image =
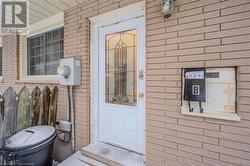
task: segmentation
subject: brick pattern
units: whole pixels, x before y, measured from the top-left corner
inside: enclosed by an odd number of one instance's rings
[[[230,166],[237,165],[246,166],[250,165],[250,99],[250,40],[249,36],[250,32],[250,0],[237,1],[231,0],[177,0],[174,14],[167,19],[163,18],[160,12],[159,0],[147,0],[146,5],[146,25],[147,32],[146,39],[147,50],[146,71],[147,75],[146,90],[147,95],[146,112],[146,149],[147,165],[172,166],[179,165],[184,166],[217,166],[221,165]],[[180,111],[181,101],[181,68],[190,67],[225,67],[227,66],[236,66],[238,83],[237,88],[238,95],[237,99],[238,103],[237,109],[242,119],[240,122],[233,122],[206,118],[181,115]]]
[[[250,165],[250,51],[250,42],[249,38],[250,32],[250,0],[177,0],[174,14],[167,19],[160,14],[160,0],[146,0],[146,118],[146,157],[147,165],[152,166],[244,166]],[[199,117],[185,116],[180,113],[181,99],[181,68],[188,67],[225,67],[228,66],[237,66],[237,98],[238,104],[237,109],[242,119],[240,122],[235,122]],[[90,37],[90,25],[88,18],[134,3],[140,0],[90,0],[65,12],[65,57],[80,57],[82,64],[82,85],[74,88],[76,120],[76,138],[77,148],[87,145],[90,140]],[[18,48],[17,37],[7,36],[3,38],[4,47],[4,83],[0,84],[0,90],[11,85],[19,89],[24,85],[30,88],[38,84],[29,84],[17,83],[18,75],[18,53],[14,48]],[[60,86],[59,113],[59,118],[65,117],[66,111],[65,89]]]
[[[40,83],[40,84],[29,82],[19,82],[20,68],[19,45],[19,36],[13,36],[15,35],[6,36],[8,35],[4,36],[3,37],[3,79],[4,79],[2,83],[0,83],[0,93],[4,93],[4,89],[5,90],[9,87],[13,87],[17,93],[20,91],[23,86],[26,86],[30,93],[31,93],[33,89],[37,86],[42,90],[47,85],[52,88],[55,84],[47,83]],[[58,118],[56,119],[65,119],[66,117],[66,91],[65,87],[64,87],[57,85],[59,89],[59,93],[58,110]]]
[[[77,57],[81,59],[82,67],[82,85],[77,87],[74,89],[76,121],[76,140],[77,148],[88,145],[90,141],[90,23],[88,18],[113,10],[117,9],[136,2],[141,1],[139,0],[89,0],[65,12],[65,26],[64,24],[65,32],[65,56],[73,57]]]

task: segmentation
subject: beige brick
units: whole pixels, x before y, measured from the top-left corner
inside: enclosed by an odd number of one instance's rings
[[[173,63],[169,63],[165,66],[168,68],[188,68],[192,67],[194,68],[203,67],[205,66],[203,61],[195,61],[191,62],[185,62]]]
[[[149,19],[148,17],[146,24],[147,25],[149,25],[163,22],[164,21],[164,17],[155,17],[157,18]]]
[[[239,92],[239,96],[241,96],[250,97],[250,90],[246,90],[242,89],[244,90],[240,89]],[[246,84],[249,84],[247,81]]]
[[[239,12],[239,11],[242,12],[249,11],[250,7],[250,3],[242,5],[239,6],[235,6],[230,8],[223,9],[221,10],[221,14],[222,16],[225,15],[235,14]]]
[[[220,127],[218,124],[211,124],[203,122],[190,121],[190,120],[179,119],[178,124],[182,125],[196,128],[200,128],[212,130],[216,130],[219,131]]]
[[[228,30],[215,32],[207,33],[205,35],[205,39],[217,38],[224,37],[236,36],[240,35],[244,35],[249,34],[250,28],[250,27],[244,27],[246,28],[241,28]]]
[[[203,146],[203,148],[208,150],[211,151],[220,153],[232,156],[239,157],[245,159],[249,159],[250,154],[249,152],[245,152],[237,150],[236,150],[229,148],[218,146],[208,144],[204,143]]]
[[[147,41],[159,40],[164,39],[168,39],[172,38],[177,37],[177,32],[170,32],[172,33],[167,33],[156,35],[149,36],[147,37]]]
[[[193,16],[185,17],[184,18],[180,18],[178,22],[180,24],[191,22],[202,20],[212,18],[219,17],[220,13],[219,11],[212,11],[214,12],[205,13]],[[210,25],[212,23],[210,23],[206,21],[206,25]]]
[[[176,18],[180,18],[189,16],[198,15],[202,13],[203,12],[203,8],[201,6],[200,8],[196,8],[192,10],[182,11],[183,12],[178,12],[172,13],[174,14],[170,17]]]
[[[172,57],[157,58],[147,59],[148,64],[155,63],[159,64],[160,63],[176,62],[178,61],[178,57],[176,56]]]
[[[109,5],[99,9],[99,14],[100,14],[114,10],[119,8],[119,7],[118,3],[114,3],[116,4]]]
[[[180,164],[182,165],[195,166],[207,166],[207,165],[201,162],[192,160],[188,158],[180,157],[178,157],[177,160],[178,161],[177,165],[181,165]]]
[[[250,59],[232,59],[230,60],[216,60],[206,61],[205,64],[206,67],[218,67],[233,66],[248,65],[249,65],[250,61]]]
[[[245,90],[250,89],[249,87],[249,83],[247,82],[238,82],[237,86],[238,88],[247,89]],[[240,92],[243,93],[246,95],[247,95],[247,92]],[[248,94],[249,94],[250,94],[249,91]],[[248,95],[248,96],[249,96],[249,95]]]
[[[149,30],[155,30],[160,28],[169,27],[177,25],[177,19],[173,19],[175,20],[167,20],[166,22],[156,23],[158,24],[147,25],[146,29]]]
[[[220,45],[220,39],[213,39],[209,40],[205,40],[192,42],[182,43],[179,44],[179,48],[182,49],[192,48],[199,47],[213,46]]]
[[[209,158],[205,157],[203,157],[203,162],[210,165],[215,166],[234,166],[236,165],[226,162],[222,161]]]
[[[231,22],[221,24],[221,29],[224,30],[236,28],[238,28],[250,26],[250,19],[247,19],[243,20]]]
[[[165,33],[165,28],[159,28],[161,29],[148,30],[146,35],[148,36],[152,35],[161,34]]]
[[[201,142],[207,143],[211,144],[218,145],[219,140],[218,138],[214,138],[206,136],[201,135],[197,135],[183,132],[177,132],[177,136],[183,138],[196,141]]]
[[[240,66],[239,68],[239,72],[242,73],[250,73],[250,66]],[[250,51],[247,53],[250,54]]]
[[[232,141],[222,139],[221,141],[220,139],[220,146],[226,147],[242,151],[250,152],[250,145],[248,144],[240,143]]]
[[[207,19],[205,22],[206,25],[210,25],[229,22],[232,21],[236,21],[244,19],[249,19],[250,17],[250,12],[246,12],[242,13],[236,14],[226,16],[218,17],[210,19]]]
[[[147,81],[146,85],[147,83],[147,86],[153,86],[166,87],[166,86],[169,87],[176,87],[177,86],[177,82],[175,81]]]
[[[237,134],[242,135],[250,136],[250,129],[248,128],[243,128],[231,126],[221,125],[221,131],[224,132]]]
[[[249,1],[247,0],[236,1],[234,0],[226,0],[228,1],[223,1],[220,3],[209,5],[204,7],[204,10],[205,12],[217,10],[227,8],[231,9],[229,8],[231,7],[242,4],[249,3]]]
[[[171,124],[167,123],[166,125],[167,129],[169,129],[177,131],[181,131],[183,132],[197,134],[202,135],[203,133],[203,129],[196,128],[185,126],[178,125],[174,124]]]
[[[203,27],[195,28],[184,30],[179,31],[178,34],[180,36],[184,36],[198,34],[202,33],[215,32],[220,30],[220,25],[214,25],[210,26],[207,26]]]
[[[206,53],[222,52],[236,51],[240,50],[238,51],[243,50],[248,50],[246,49],[250,48],[250,43],[244,43],[240,44],[234,44],[224,45],[218,46],[206,47],[205,49]]]
[[[215,159],[219,159],[219,153],[215,152],[213,152],[206,150],[198,148],[192,147],[193,146],[188,146],[180,144],[178,144],[178,149],[183,150],[183,151],[199,155]]]
[[[165,56],[165,52],[153,52],[151,53],[147,53],[147,58],[151,58],[164,57]]]
[[[169,39],[166,40],[166,44],[180,43],[184,42],[188,42],[193,41],[202,40],[204,39],[204,35],[200,34],[196,35],[194,35],[182,37],[173,38]]]
[[[201,0],[199,1],[193,1],[195,2],[185,4],[179,7],[179,9],[180,11],[193,9],[198,7],[205,6],[211,4],[217,3],[221,1],[219,0],[208,0],[210,1],[205,0]]]
[[[243,143],[247,143],[248,145],[249,141],[249,137],[247,136],[245,136],[234,134],[222,132],[217,131],[205,130],[204,133],[205,136],[208,136],[218,138],[229,140],[235,141]]]
[[[186,152],[176,149],[170,148],[165,148],[165,152],[170,154],[180,156],[191,159],[197,161],[201,161],[201,156],[199,155],[197,155]]]
[[[250,42],[250,35],[245,35],[243,36],[238,36],[232,37],[222,38],[222,44],[228,44],[237,43]]]
[[[221,53],[221,59],[225,59],[240,58],[250,58],[250,51],[248,50],[244,51],[243,49],[243,51],[239,51],[229,52]]]
[[[248,160],[240,158],[227,155],[222,155],[224,154],[220,155],[220,159],[223,161],[229,162],[235,164],[242,166],[249,166],[249,164],[250,160]]]
[[[147,52],[154,52],[158,51],[162,52],[163,51],[174,50],[178,49],[178,45],[176,44],[168,44],[170,45],[159,46],[151,47],[147,47]]]
[[[173,136],[177,135],[176,134],[176,131],[164,128],[155,127],[151,126],[147,126],[147,131],[149,131],[162,134],[167,134]]]
[[[193,55],[181,56],[179,57],[179,61],[196,61],[211,60],[220,59],[220,54],[218,53],[212,53],[214,54],[209,54]]]
[[[250,74],[241,74],[238,76],[238,80],[241,81],[246,81],[250,82]]]
[[[204,53],[204,48],[193,48],[189,49],[178,50],[170,51],[166,51],[166,56],[174,56],[189,55],[200,54]]]
[[[176,26],[167,27],[166,30],[166,32],[173,32],[183,30],[194,28],[205,26],[204,25],[205,22],[203,21],[197,21],[195,22],[187,23]]]
[[[183,0],[181,1],[176,1],[175,4],[176,5],[178,6],[187,4],[193,2],[197,1],[195,0]]]

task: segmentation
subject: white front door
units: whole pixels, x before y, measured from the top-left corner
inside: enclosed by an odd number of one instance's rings
[[[98,108],[99,116],[98,140],[141,153],[144,153],[144,42],[144,19],[141,17],[105,26],[99,28],[99,81],[99,104]]]

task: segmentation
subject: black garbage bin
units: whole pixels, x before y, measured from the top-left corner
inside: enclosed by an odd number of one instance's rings
[[[17,133],[11,137],[6,141],[4,146],[3,149],[3,156],[6,162],[13,165],[38,166],[51,166],[53,161],[52,156],[53,148],[53,144],[56,137],[56,132],[54,127],[48,126],[34,126],[21,131]]]

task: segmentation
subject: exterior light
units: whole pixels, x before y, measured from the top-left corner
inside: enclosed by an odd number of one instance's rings
[[[161,11],[164,16],[168,18],[169,17],[170,17],[174,9],[174,1],[176,0],[161,0]]]

